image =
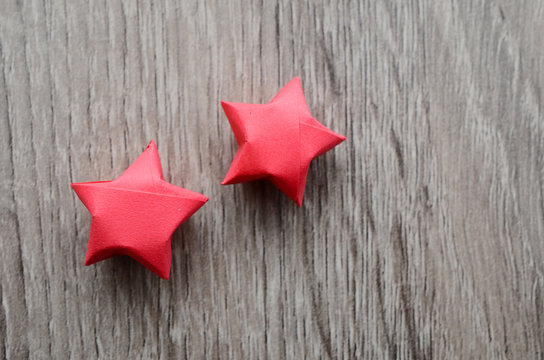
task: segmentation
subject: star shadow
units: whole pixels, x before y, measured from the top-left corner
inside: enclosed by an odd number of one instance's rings
[[[150,271],[134,259],[128,256],[122,255],[91,265],[97,267],[97,279],[105,289],[110,291],[118,296],[128,300],[134,298],[143,298],[146,302],[151,300],[152,294],[148,288],[156,288],[155,284],[160,278],[155,274]]]
[[[181,293],[181,297],[186,297],[189,291],[189,276],[191,262],[189,258],[193,248],[196,230],[190,219],[174,231],[172,238],[172,264],[169,279],[163,279],[129,256],[118,256],[93,264],[96,272],[95,281],[99,283],[102,290],[114,295],[120,301],[136,302],[147,304],[155,304],[158,300],[157,296],[162,290],[172,293]]]
[[[184,298],[188,296],[190,291],[191,277],[195,264],[199,263],[194,260],[198,253],[201,245],[196,241],[199,239],[204,239],[203,232],[198,229],[194,220],[190,218],[175,230],[172,237],[172,264],[170,278],[174,292]]]
[[[242,191],[238,191],[236,195],[239,195],[241,202],[255,209],[266,209],[270,210],[283,205],[282,202],[281,196],[284,196],[282,192],[273,185],[270,181],[264,180],[255,181],[231,185],[237,187]]]

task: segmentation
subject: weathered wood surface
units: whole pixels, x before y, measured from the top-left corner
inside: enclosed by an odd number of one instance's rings
[[[2,0],[0,13],[1,223],[0,262],[0,358],[294,358],[542,358],[544,354],[544,93],[544,2],[540,1],[314,1],[199,1],[111,2]],[[83,267],[91,217],[69,187],[69,182],[114,179],[139,155],[151,138],[157,141],[167,181],[210,196],[210,201],[174,234],[172,278],[166,282],[127,257]],[[312,162],[302,209],[266,182],[224,187],[220,186],[237,146],[218,100],[266,102],[293,76],[300,75],[313,116],[349,140]]]

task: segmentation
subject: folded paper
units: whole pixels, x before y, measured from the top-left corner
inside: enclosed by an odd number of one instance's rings
[[[301,207],[310,162],[316,157],[332,149],[347,138],[328,129],[312,117],[306,103],[301,84],[300,78],[295,77],[267,104],[248,104],[223,101],[221,103],[235,136],[238,146],[238,150],[233,160],[230,168],[222,184],[233,184],[261,179],[269,180]]]
[[[85,265],[89,265],[118,255],[128,255],[161,277],[168,280],[171,266],[171,237],[176,228],[190,217],[209,199],[205,196],[173,185],[164,180],[161,164],[155,142],[151,141],[145,150],[117,180],[70,184],[92,215],[92,221]]]

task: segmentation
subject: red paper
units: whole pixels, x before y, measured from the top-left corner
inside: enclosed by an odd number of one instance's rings
[[[229,170],[222,184],[233,184],[261,179],[267,179],[273,183],[296,203],[301,207],[309,167],[311,160],[335,147],[347,138],[328,129],[312,117],[306,103],[299,77],[295,77],[267,104],[253,104],[235,103],[223,101],[221,103],[234,133],[239,147]]]
[[[155,144],[152,140],[145,150],[117,180],[70,184],[78,196],[93,216],[85,264],[89,265],[118,255],[128,255],[161,277],[168,280],[171,266],[171,237],[176,228],[190,217],[209,199],[205,196],[173,185],[164,180],[158,152]]]

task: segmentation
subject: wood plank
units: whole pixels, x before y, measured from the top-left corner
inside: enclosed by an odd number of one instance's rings
[[[0,21],[0,136],[5,149],[1,153],[0,358],[325,358],[542,358],[544,354],[544,193],[544,123],[543,110],[544,64],[544,3],[537,0],[509,1],[323,1],[275,2],[239,1],[94,2],[53,0],[38,2],[3,0]],[[153,138],[157,143],[167,181],[210,196],[210,201],[174,234],[172,277],[166,282],[129,258],[118,258],[83,267],[91,217],[68,186],[72,182],[113,179],[122,173]],[[237,147],[219,100],[265,103],[296,74],[301,77],[310,110],[319,121],[349,140],[313,161],[301,209],[268,183],[260,182],[225,187],[220,185]]]

